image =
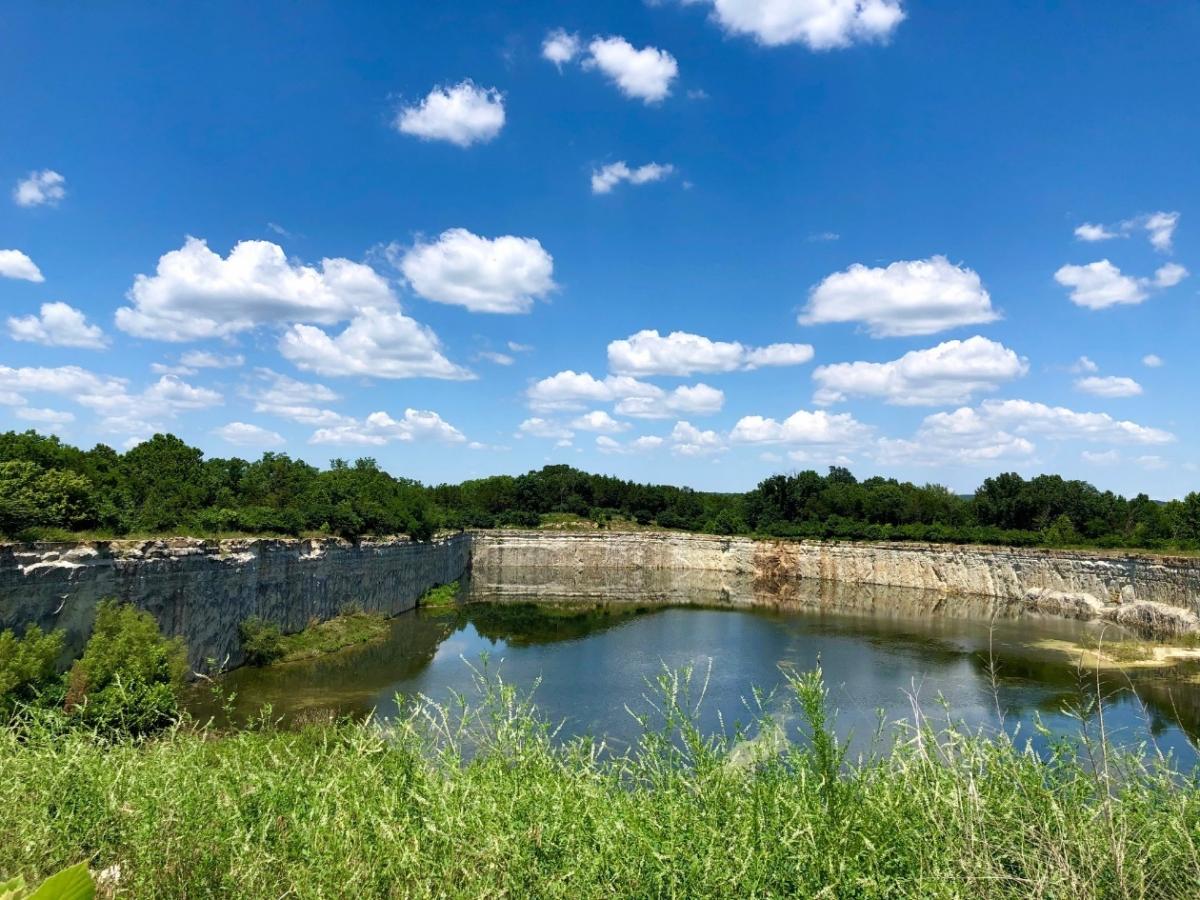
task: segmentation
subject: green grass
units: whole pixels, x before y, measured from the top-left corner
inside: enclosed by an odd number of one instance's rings
[[[456,606],[459,592],[459,581],[432,587],[418,600],[418,606],[424,608],[446,608]]]
[[[312,624],[301,632],[282,636],[279,640],[279,655],[276,662],[289,662],[312,658],[383,638],[389,631],[389,621],[383,614],[351,611],[320,623]]]
[[[706,739],[695,729],[688,677],[666,675],[652,726],[633,750],[615,757],[588,743],[559,743],[522,697],[496,680],[482,679],[479,699],[449,708],[417,704],[389,730],[360,722],[288,731],[265,728],[219,735],[179,728],[151,741],[107,743],[39,721],[0,734],[0,871],[36,879],[85,858],[94,871],[120,864],[119,895],[135,897],[857,897],[1192,897],[1200,880],[1200,784],[1159,764],[1141,764],[1090,740],[1043,759],[1000,736],[970,733],[952,725],[901,731],[895,751],[849,762],[824,724],[824,691],[815,675],[797,676],[792,689],[810,737],[788,744],[765,719],[756,741]]]

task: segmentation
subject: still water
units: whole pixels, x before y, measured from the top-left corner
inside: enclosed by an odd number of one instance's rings
[[[1146,742],[1190,768],[1198,759],[1191,740],[1200,732],[1200,674],[1195,667],[1125,673],[1082,671],[1069,655],[1046,647],[1054,642],[1093,643],[1100,631],[1096,626],[1052,618],[993,619],[977,616],[851,614],[818,609],[701,608],[654,605],[553,603],[476,602],[445,611],[416,610],[393,619],[387,640],[311,661],[237,670],[219,679],[221,690],[234,694],[232,717],[243,722],[269,705],[271,717],[292,723],[334,714],[393,716],[402,697],[419,694],[444,702],[456,691],[472,695],[474,673],[482,667],[521,688],[530,689],[541,715],[562,726],[562,735],[601,735],[615,749],[635,741],[640,729],[630,711],[649,712],[655,680],[666,670],[694,667],[693,694],[707,684],[698,719],[708,732],[751,721],[755,689],[766,694],[765,707],[788,718],[786,673],[822,667],[841,734],[863,748],[880,722],[913,721],[914,705],[935,722],[948,716],[975,728],[1017,730],[1043,749],[1047,739],[1034,733],[1035,720],[1054,734],[1079,734],[1080,712],[1099,691],[1104,697],[1104,726],[1111,740],[1132,747]],[[192,713],[222,723],[229,718],[206,688],[196,689]],[[1083,720],[1094,733],[1100,724],[1094,712]]]

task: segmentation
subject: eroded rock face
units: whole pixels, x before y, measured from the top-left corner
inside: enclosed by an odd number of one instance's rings
[[[597,588],[632,598],[644,583],[649,597],[693,594],[689,581],[703,586],[697,591],[737,603],[772,605],[861,603],[847,592],[811,585],[884,586],[936,597],[941,611],[968,598],[986,598],[1005,615],[1024,610],[1088,619],[1104,619],[1131,626],[1148,633],[1176,634],[1200,628],[1200,560],[1037,550],[907,544],[866,544],[770,541],[673,534],[568,534],[488,532],[474,535],[473,582],[475,589],[510,595],[595,596]],[[875,592],[870,592],[869,605],[879,606]]]
[[[241,664],[238,624],[253,616],[277,623],[286,634],[300,630],[312,619],[326,620],[350,604],[392,616],[410,609],[428,588],[457,580],[470,565],[470,536],[458,535],[420,544],[403,540],[351,543],[335,540],[235,540],[214,542],[186,539],[140,542],[102,542],[73,545],[0,545],[0,627],[22,630],[29,624],[66,630],[68,650],[78,653],[90,632],[97,602],[112,596],[153,613],[165,634],[182,636],[189,646],[190,664],[198,671],[227,668]]]
[[[276,623],[287,633],[336,615],[349,603],[393,616],[413,608],[427,588],[456,580],[470,569],[473,592],[484,595],[654,602],[852,608],[879,614],[1019,614],[1025,611],[1111,621],[1165,636],[1200,629],[1200,560],[974,547],[767,541],[684,534],[599,532],[571,533],[496,531],[457,535],[428,543],[401,541],[276,540],[104,542],[69,545],[0,545],[0,627],[21,631],[29,624],[66,629],[69,651],[78,652],[90,631],[97,602],[112,596],[154,613],[165,633],[186,639],[194,669],[236,667],[242,660],[237,625],[253,615]]]

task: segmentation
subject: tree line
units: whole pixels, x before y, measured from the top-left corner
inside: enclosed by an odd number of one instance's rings
[[[103,535],[182,533],[333,534],[353,539],[365,535],[406,534],[423,541],[442,529],[539,526],[547,515],[577,516],[603,526],[618,519],[670,529],[730,535],[749,534],[780,537],[1182,549],[1200,549],[1200,492],[1163,504],[1143,494],[1128,499],[1084,482],[1045,474],[1028,480],[1011,472],[986,479],[971,497],[958,495],[944,487],[877,477],[860,480],[843,467],[770,476],[746,494],[705,492],[677,486],[645,484],[554,465],[516,476],[501,475],[432,487],[387,473],[372,459],[334,460],[323,470],[282,453],[265,452],[258,460],[210,457],[173,435],[157,435],[123,453],[102,444],[86,451],[32,431],[0,433],[0,532],[11,538],[47,539],[85,531]]]

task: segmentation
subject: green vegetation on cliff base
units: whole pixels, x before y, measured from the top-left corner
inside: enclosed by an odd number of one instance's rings
[[[381,639],[387,634],[390,626],[388,618],[381,613],[371,613],[352,608],[326,621],[313,621],[302,631],[286,635],[282,634],[278,626],[255,618],[247,620],[238,628],[247,663],[254,665],[290,662],[312,658]]]
[[[744,494],[701,492],[682,487],[642,484],[556,465],[517,476],[502,475],[431,487],[384,472],[373,459],[333,460],[324,471],[282,453],[266,453],[258,460],[208,458],[176,437],[159,434],[121,454],[104,444],[85,451],[30,431],[0,433],[0,534],[31,539],[177,534],[332,534],[344,536],[407,534],[424,541],[440,529],[507,527],[567,527],[581,519],[601,528],[615,523],[716,534],[883,541],[896,540],[1035,546],[1200,550],[1200,491],[1169,503],[1157,503],[1144,494],[1128,499],[1081,482],[1047,474],[1027,480],[1013,472],[986,479],[970,498],[938,485],[920,485],[879,477],[860,480],[843,467],[773,476]]]
[[[793,683],[808,737],[787,744],[770,721],[759,722],[753,740],[704,739],[694,726],[685,678],[666,677],[654,720],[638,746],[619,756],[600,754],[592,743],[555,744],[550,729],[511,689],[490,680],[474,708],[415,706],[390,731],[363,722],[309,727],[293,732],[265,728],[219,735],[180,727],[153,739],[108,742],[31,717],[0,734],[0,870],[33,880],[84,858],[95,871],[119,867],[118,894],[139,897],[373,897],[1001,897],[1193,897],[1200,878],[1200,784],[1161,765],[1115,756],[1100,743],[1060,744],[1045,760],[1000,735],[969,733],[951,726],[900,731],[895,752],[848,761],[824,722],[824,693],[816,675]]]

